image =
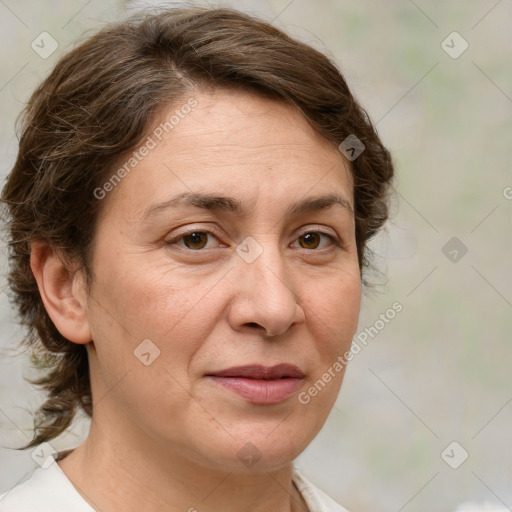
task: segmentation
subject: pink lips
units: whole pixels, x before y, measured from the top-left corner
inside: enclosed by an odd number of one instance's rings
[[[252,365],[235,367],[213,373],[208,375],[209,378],[241,396],[252,403],[259,404],[272,404],[282,402],[294,394],[302,384],[304,376],[303,372],[297,367],[289,364],[280,364],[272,367],[267,367],[260,365]]]

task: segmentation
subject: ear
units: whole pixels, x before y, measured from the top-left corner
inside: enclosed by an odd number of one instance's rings
[[[39,290],[45,309],[58,330],[63,336],[74,343],[83,344],[89,343],[92,339],[87,313],[87,294],[82,271],[77,271],[75,277],[64,263],[64,258],[46,242],[42,241],[31,242],[31,250],[30,265],[38,285]]]

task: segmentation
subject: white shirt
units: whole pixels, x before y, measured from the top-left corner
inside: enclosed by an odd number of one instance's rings
[[[94,512],[93,508],[83,499],[61,469],[57,463],[51,463],[46,469],[38,468],[27,481],[18,485],[0,496],[0,512]],[[308,480],[295,465],[292,479],[307,505],[310,512],[348,512]]]

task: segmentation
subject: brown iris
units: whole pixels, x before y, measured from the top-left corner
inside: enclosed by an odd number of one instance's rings
[[[196,231],[198,232],[192,232],[183,236],[183,239],[187,248],[197,250],[203,249],[207,243],[207,232]],[[315,249],[319,246],[320,240],[320,233],[311,232],[313,233],[307,233],[300,237],[301,243],[301,247],[308,249]]]
[[[317,248],[320,242],[320,234],[318,233],[306,233],[306,234],[300,237],[301,242],[300,242],[302,247],[308,249],[313,249]],[[304,246],[302,242],[303,241],[307,244]],[[313,244],[313,246],[311,245],[309,244]]]
[[[194,232],[184,235],[183,238],[186,246],[191,249],[200,249],[204,248],[207,243],[208,236],[206,232],[197,231],[199,232]],[[185,242],[189,239],[189,243]]]

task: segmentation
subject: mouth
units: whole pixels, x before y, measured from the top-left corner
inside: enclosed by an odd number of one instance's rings
[[[280,364],[272,367],[260,365],[250,365],[230,368],[210,373],[207,377],[227,390],[237,394],[248,401],[255,404],[274,404],[282,402],[291,397],[302,385],[305,374],[296,366],[288,364]]]

